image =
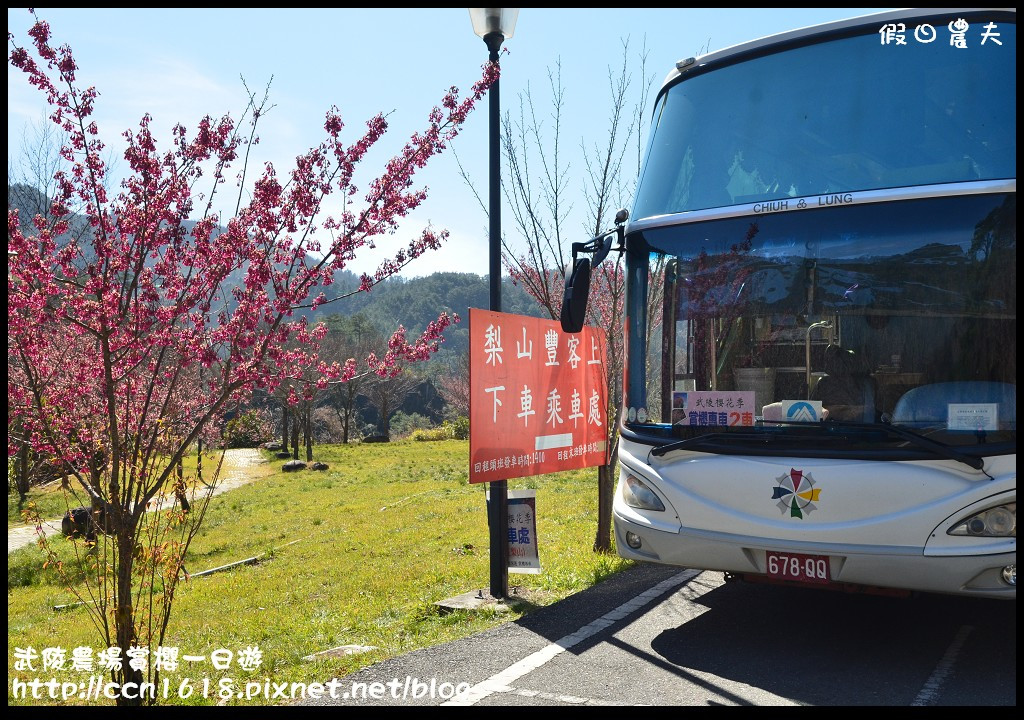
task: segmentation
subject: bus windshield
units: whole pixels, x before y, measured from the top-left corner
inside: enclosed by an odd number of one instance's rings
[[[914,28],[907,24],[905,45],[882,45],[879,31],[778,51],[759,57],[698,67],[662,93],[656,103],[647,156],[631,215],[634,219],[747,203],[761,203],[821,194],[1015,177],[1015,24],[995,21],[995,34],[981,46],[981,32],[972,33],[967,49],[951,45],[943,18],[928,21],[944,36],[928,44],[914,40]],[[980,30],[992,18],[967,16],[970,26]]]
[[[834,447],[820,437],[779,430],[780,408],[809,400],[819,418],[852,428],[899,428],[943,445],[986,454],[1015,454],[1016,311],[1015,102],[1015,25],[997,13],[965,16],[976,29],[966,50],[949,43],[944,16],[923,20],[943,32],[945,42],[916,43],[908,21],[906,45],[884,45],[877,27],[774,46],[769,54],[749,52],[714,59],[668,82],[657,102],[648,150],[626,234],[627,290],[627,364],[623,403],[623,427],[654,444],[737,430],[734,449],[762,432],[777,436],[779,452],[792,454],[796,445],[835,455],[910,446],[895,433],[850,432],[834,437]],[[712,399],[719,403],[753,397],[744,422],[693,403]],[[990,23],[1001,44],[979,45],[982,27]]]

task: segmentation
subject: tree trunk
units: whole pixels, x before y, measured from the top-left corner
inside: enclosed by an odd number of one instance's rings
[[[603,465],[598,468],[598,526],[593,548],[595,552],[611,552],[612,548],[611,538],[612,532],[612,501],[614,489],[613,474],[613,465]]]
[[[292,456],[294,460],[299,460],[299,442],[300,418],[296,412],[296,416],[292,418],[291,440],[292,450]]]
[[[617,433],[610,451],[608,464],[598,467],[598,527],[594,545],[594,552],[611,552],[613,531],[612,507],[616,482],[615,473],[617,462],[618,439]]]
[[[289,444],[289,414],[287,402],[285,399],[282,403],[282,431],[281,442],[282,448],[286,450]]]
[[[119,529],[117,533],[118,552],[117,565],[117,597],[115,611],[115,622],[116,644],[121,650],[122,670],[114,672],[114,678],[119,681],[122,687],[127,683],[135,683],[135,690],[132,694],[140,695],[137,689],[144,679],[142,671],[131,668],[129,664],[128,649],[137,645],[137,636],[134,625],[134,611],[132,597],[132,576],[134,553],[132,529],[127,529],[133,524],[129,522],[120,523],[124,529]],[[125,697],[123,693],[118,693],[116,700],[117,706],[141,706],[144,701],[138,697]]]
[[[306,452],[306,462],[313,462],[313,447],[311,425],[311,402],[305,409],[303,415],[304,433],[304,437]]]
[[[30,488],[29,473],[30,450],[27,441],[21,440],[19,446],[15,468],[15,481],[16,487],[21,503],[25,502]]]
[[[390,404],[389,399],[385,398],[379,405],[379,415],[377,421],[377,433],[385,438],[389,439],[390,433]]]
[[[338,413],[341,420],[343,429],[343,443],[348,444],[350,435],[350,428],[355,412],[355,389],[351,386],[346,387],[345,399],[343,405],[343,413]]]
[[[16,420],[13,427],[13,432],[8,434],[19,444],[14,465],[14,482],[15,488],[19,495],[20,501],[19,505],[23,505],[27,499],[27,495],[30,489],[30,474],[29,470],[30,458],[30,450],[26,435],[23,431],[23,426],[20,420]]]

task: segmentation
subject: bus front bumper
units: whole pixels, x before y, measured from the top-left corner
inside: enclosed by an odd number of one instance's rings
[[[768,553],[785,553],[828,558],[828,584],[869,586],[935,593],[1015,600],[1015,551],[995,554],[947,554],[940,556],[925,556],[923,548],[826,545],[815,543],[787,543],[684,528],[675,533],[632,522],[616,512],[614,517],[617,551],[624,558],[703,570],[712,570],[742,575],[748,574],[768,576]],[[1011,584],[1009,568],[1013,568]]]

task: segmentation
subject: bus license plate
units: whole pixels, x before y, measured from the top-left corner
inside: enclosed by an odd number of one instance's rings
[[[790,580],[824,584],[831,582],[829,563],[829,558],[824,556],[766,551],[766,568],[768,576],[775,579]]]

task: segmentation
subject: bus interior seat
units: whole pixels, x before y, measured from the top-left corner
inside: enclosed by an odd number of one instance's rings
[[[925,426],[947,423],[948,417],[948,404],[996,403],[998,407],[998,421],[1001,427],[1015,430],[1016,412],[1016,385],[1008,383],[984,381],[953,381],[925,385],[913,388],[902,395],[894,408],[892,422],[898,424]]]

